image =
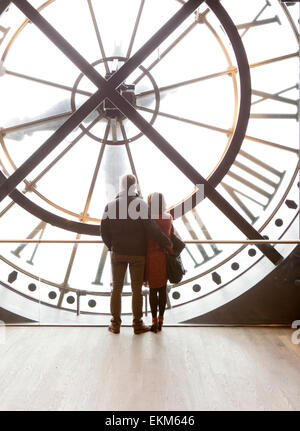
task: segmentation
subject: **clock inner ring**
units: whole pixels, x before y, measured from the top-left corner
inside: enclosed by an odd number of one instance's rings
[[[142,132],[135,134],[127,134],[126,125],[128,121],[125,115],[111,103],[109,99],[105,99],[96,109],[79,127],[88,136],[96,141],[110,145],[124,145],[137,140],[143,136]],[[154,105],[152,115],[149,123],[153,125],[158,115],[160,103],[160,93],[154,77],[147,69],[140,65],[139,68],[147,79],[147,83],[142,89],[154,91],[150,101]],[[85,124],[95,121],[98,117],[98,122],[103,121],[119,124],[120,128],[122,132],[121,137],[117,135],[110,139],[105,139],[103,131],[102,135],[91,131]],[[137,86],[129,80],[120,85],[118,89],[119,93],[130,103],[136,108],[137,102],[139,96]],[[111,56],[96,61],[91,64],[96,68],[106,63],[111,65],[110,72],[106,73],[105,78],[107,81],[119,68],[121,63],[125,63],[128,58],[119,56]],[[73,86],[71,97],[71,108],[74,113],[79,106],[75,97],[80,93],[79,86],[81,82],[85,77],[83,73],[80,73]],[[142,81],[146,84],[146,79]]]

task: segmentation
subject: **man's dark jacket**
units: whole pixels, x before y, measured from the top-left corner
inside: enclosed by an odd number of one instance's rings
[[[136,194],[132,196],[128,196],[126,192],[121,192],[115,199],[107,204],[102,218],[101,227],[101,235],[104,242],[110,251],[120,254],[142,256],[146,255],[147,248],[146,233],[149,233],[159,244],[161,248],[166,248],[170,246],[171,242],[167,236],[163,233],[156,222],[150,218],[148,206],[144,200]],[[132,214],[130,210],[130,205],[137,210],[136,214],[141,216],[135,219],[131,218]]]

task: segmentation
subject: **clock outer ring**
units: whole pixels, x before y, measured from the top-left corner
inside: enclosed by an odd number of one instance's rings
[[[240,79],[240,99],[238,119],[229,147],[222,161],[210,178],[208,180],[213,187],[216,187],[226,174],[230,168],[240,149],[246,132],[250,113],[251,99],[251,82],[249,64],[245,50],[237,29],[230,17],[219,1],[211,0],[206,0],[206,3],[215,14],[222,25],[231,43],[236,57]],[[41,207],[33,202],[16,189],[9,195],[19,206],[45,222],[63,229],[86,235],[99,236],[100,232],[99,225],[92,224],[73,221],[57,215]],[[183,214],[197,205],[197,191],[171,209],[170,212],[176,219],[176,214]],[[0,183],[5,181],[6,177],[0,169]]]

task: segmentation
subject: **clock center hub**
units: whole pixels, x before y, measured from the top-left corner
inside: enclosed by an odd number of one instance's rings
[[[143,136],[142,132],[136,133],[136,129],[132,125],[125,115],[107,97],[79,126],[84,133],[90,138],[99,142],[111,145],[121,145],[130,143],[137,140]],[[153,125],[157,117],[160,103],[160,92],[155,80],[149,71],[141,65],[140,65],[135,72],[138,78],[128,77],[129,83],[123,82],[117,89],[118,93],[140,112],[149,123]],[[95,87],[82,72],[77,78],[73,86],[71,97],[71,108],[74,113],[90,96],[95,93]],[[114,56],[103,58],[92,63],[92,64],[106,80],[110,79],[127,59],[126,57]],[[105,137],[106,125],[114,119],[113,133]],[[134,80],[138,81],[136,84]]]
[[[103,113],[107,119],[111,119],[122,120],[126,118],[124,114],[107,98],[106,98],[103,103],[98,109],[99,113]],[[117,90],[131,105],[136,106],[135,84],[127,84],[124,82],[119,86]],[[111,76],[116,72],[110,72],[105,75],[105,80],[109,80]]]

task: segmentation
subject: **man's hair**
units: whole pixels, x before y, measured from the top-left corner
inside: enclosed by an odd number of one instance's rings
[[[137,180],[135,176],[131,174],[124,174],[120,179],[120,190],[123,191],[129,191],[133,192],[134,187],[137,185]]]

